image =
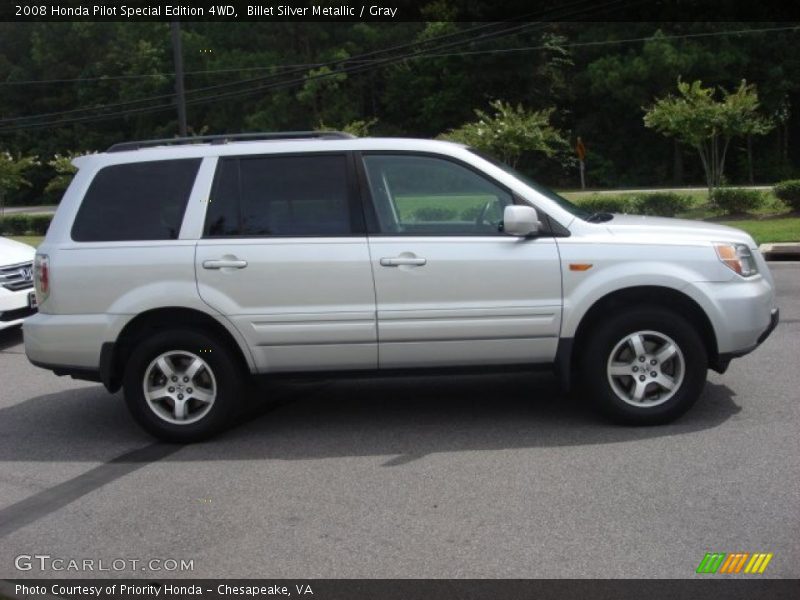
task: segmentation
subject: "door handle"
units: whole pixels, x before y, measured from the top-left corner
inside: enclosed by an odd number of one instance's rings
[[[217,269],[230,268],[241,269],[247,267],[248,263],[244,260],[232,259],[219,259],[215,260],[205,260],[202,264],[203,268],[208,269]]]
[[[426,258],[412,257],[391,257],[381,258],[380,261],[381,266],[393,267],[400,266],[424,266],[427,262]]]

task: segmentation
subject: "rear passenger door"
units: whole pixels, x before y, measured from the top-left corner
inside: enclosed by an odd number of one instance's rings
[[[367,369],[377,367],[377,344],[374,289],[362,211],[357,196],[352,155],[345,153],[316,153],[312,154],[220,157],[207,209],[203,237],[197,245],[196,266],[199,294],[210,306],[227,316],[247,339],[260,372],[307,370]]]

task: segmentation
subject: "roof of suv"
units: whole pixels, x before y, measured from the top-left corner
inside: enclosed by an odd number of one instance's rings
[[[106,151],[115,152],[127,150],[135,150],[147,147],[170,145],[186,145],[202,143],[221,144],[237,141],[253,141],[297,139],[351,139],[356,136],[343,132],[337,131],[291,131],[289,132],[275,132],[207,135],[199,136],[166,138],[125,142],[114,144]]]
[[[346,134],[333,136],[329,135],[312,136],[265,137],[257,133],[258,137],[236,139],[230,136],[210,136],[214,139],[190,138],[186,141],[169,139],[140,142],[128,142],[112,146],[107,152],[78,157],[72,163],[81,168],[91,161],[109,164],[170,159],[251,154],[292,153],[361,150],[398,150],[455,154],[463,151],[464,144],[439,140],[408,138],[356,138]]]

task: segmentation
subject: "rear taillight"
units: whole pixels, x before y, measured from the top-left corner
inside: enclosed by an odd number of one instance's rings
[[[46,300],[50,292],[50,278],[49,257],[45,254],[36,254],[34,264],[34,282],[38,305]]]

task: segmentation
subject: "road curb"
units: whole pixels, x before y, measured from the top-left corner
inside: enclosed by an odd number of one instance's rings
[[[760,244],[759,250],[767,261],[800,261],[800,243],[774,243],[770,244]]]

